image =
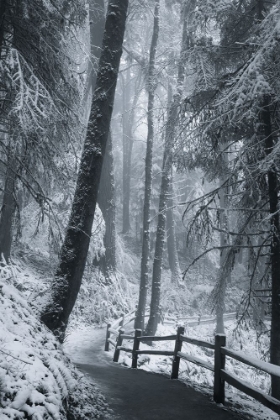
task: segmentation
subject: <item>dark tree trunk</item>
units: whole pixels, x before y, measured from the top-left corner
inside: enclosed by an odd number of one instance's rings
[[[154,106],[156,82],[155,79],[155,61],[159,30],[159,4],[160,0],[155,0],[154,19],[153,33],[151,42],[148,75],[148,83],[147,87],[148,93],[148,111],[147,118],[148,126],[147,143],[145,165],[145,188],[144,197],[143,220],[143,232],[142,247],[140,284],[138,306],[135,324],[135,329],[144,329],[144,320],[149,280],[148,276],[149,266],[150,242],[150,212],[151,202],[152,180],[152,163],[153,151],[154,129]]]
[[[116,211],[115,206],[115,187],[113,167],[113,162],[112,139],[111,133],[109,133],[103,164],[98,194],[98,203],[102,212],[106,227],[104,238],[105,254],[100,260],[100,267],[106,278],[109,282],[110,274],[116,272],[116,236],[115,215]]]
[[[55,275],[55,280],[52,287],[50,303],[44,309],[41,316],[42,321],[58,336],[59,340],[63,341],[68,320],[76,300],[80,287],[86,262],[96,204],[103,159],[105,153],[111,118],[124,34],[128,0],[109,0],[102,49],[94,94],[91,107],[91,111],[84,148],[82,155],[72,209],[69,222],[61,252],[60,262]]]
[[[166,224],[167,242],[168,256],[169,266],[171,273],[171,282],[177,286],[181,277],[181,273],[178,255],[177,248],[175,227],[174,212],[173,213],[174,202],[173,198],[174,194],[173,187],[173,179],[171,178],[169,195],[167,201],[167,217]]]
[[[161,314],[160,311],[160,298],[161,276],[165,234],[166,216],[167,202],[170,189],[171,171],[172,167],[174,139],[179,107],[182,98],[184,78],[186,57],[188,20],[188,7],[191,7],[192,5],[185,6],[183,12],[183,19],[184,17],[180,57],[178,64],[178,69],[176,94],[174,96],[169,111],[166,127],[164,152],[162,168],[162,177],[159,204],[158,221],[157,226],[155,250],[153,266],[152,289],[150,311],[150,315],[146,331],[146,335],[155,335]]]
[[[272,167],[267,174],[268,186],[269,203],[271,218],[271,233],[272,237],[271,242],[271,268],[272,290],[272,301],[271,324],[270,358],[271,363],[278,365],[280,365],[280,281],[280,230],[278,198],[278,190],[277,167]],[[269,155],[273,152],[274,146],[273,132],[271,123],[270,98],[269,96],[264,99],[264,105],[262,113],[262,120],[264,128],[265,146],[266,154]],[[280,379],[272,376],[272,396],[279,399],[280,391]]]
[[[17,178],[16,171],[16,161],[11,155],[8,156],[4,190],[0,221],[0,253],[1,257],[3,256],[7,263],[10,261],[10,257],[12,240],[12,229],[13,223],[16,207],[15,192],[16,178]]]

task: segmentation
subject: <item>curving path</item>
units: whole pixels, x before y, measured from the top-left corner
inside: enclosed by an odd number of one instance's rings
[[[105,329],[98,329],[83,337],[81,334],[71,336],[65,346],[66,351],[82,372],[90,376],[92,380],[101,390],[115,414],[112,420],[184,420],[240,420],[240,416],[237,416],[212,402],[206,396],[177,380],[171,380],[162,375],[126,368],[111,361],[111,357],[104,351]]]

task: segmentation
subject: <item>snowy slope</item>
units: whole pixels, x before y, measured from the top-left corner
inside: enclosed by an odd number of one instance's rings
[[[49,330],[40,322],[26,298],[13,284],[13,275],[11,269],[9,277],[9,268],[3,267],[0,271],[1,276],[0,283],[0,326],[1,330],[0,347],[0,420],[12,419],[53,420],[77,420],[98,418],[102,419],[109,418],[107,406],[103,397],[73,366],[70,361],[64,354],[60,345]]]

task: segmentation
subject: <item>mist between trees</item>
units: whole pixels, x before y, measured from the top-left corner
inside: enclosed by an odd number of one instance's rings
[[[43,2],[32,0],[14,5],[9,0],[0,3],[0,66],[1,188],[0,249],[3,265],[34,248],[35,238],[40,238],[36,253],[44,253],[54,277],[45,290],[40,319],[63,341],[71,312],[97,322],[130,310],[138,304],[135,326],[153,336],[163,313],[198,314],[214,312],[217,317],[217,332],[224,332],[223,313],[228,310],[237,310],[238,325],[246,321],[260,334],[268,334],[270,341],[269,356],[271,363],[280,365],[280,320],[279,123],[280,72],[279,39],[280,2],[260,0],[231,1],[183,0],[105,0]],[[272,396],[280,395],[280,382],[276,377],[272,382]],[[150,306],[148,324],[145,323],[147,306]]]

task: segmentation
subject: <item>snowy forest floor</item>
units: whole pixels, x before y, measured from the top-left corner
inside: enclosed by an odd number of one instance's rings
[[[114,319],[122,311],[128,311],[133,308],[126,307],[128,301],[133,303],[131,288],[135,284],[124,280],[133,276],[127,268],[133,273],[136,258],[124,259],[125,276],[120,276],[118,283],[104,287],[102,281],[86,283],[82,286],[80,296],[72,319],[64,348],[72,360],[94,385],[92,387],[78,372],[55,345],[53,336],[38,321],[38,308],[51,278],[55,264],[37,250],[18,246],[12,266],[2,268],[1,272],[3,305],[0,314],[0,326],[4,329],[0,367],[1,389],[5,404],[0,414],[10,418],[15,409],[21,413],[34,413],[52,410],[57,418],[66,418],[66,413],[63,405],[66,394],[72,393],[75,398],[73,409],[81,414],[81,420],[85,413],[93,418],[116,420],[151,419],[169,419],[186,417],[191,420],[205,418],[205,410],[210,419],[226,419],[275,420],[280,418],[270,410],[231,387],[226,387],[226,407],[217,407],[213,402],[213,374],[189,362],[181,362],[179,381],[170,381],[171,358],[159,356],[139,356],[139,370],[126,369],[131,365],[130,354],[121,351],[120,364],[112,363],[112,353],[104,353],[105,329],[96,327],[96,322],[103,322],[103,318]],[[269,338],[264,334],[257,342],[252,328],[241,328],[236,335],[236,319],[226,323],[227,345],[234,350],[240,350],[266,361]],[[209,286],[196,281],[194,286],[191,282],[184,290],[185,295],[176,313],[185,314],[181,309],[187,307],[189,316],[201,313],[201,308],[194,306],[195,301],[203,307]],[[242,379],[252,383],[268,394],[270,389],[270,377],[252,368],[247,368],[234,361],[227,361],[227,368]],[[187,335],[213,341],[215,325],[201,325],[194,327],[187,326]],[[178,300],[166,278],[163,290],[163,300],[168,313],[174,314],[175,308],[171,305]],[[213,353],[185,343],[184,351],[202,358],[206,361],[213,362]],[[176,325],[159,325],[157,335],[175,334]],[[45,389],[41,384],[41,374],[50,376],[48,399],[41,391]],[[164,350],[173,350],[174,342],[157,342],[157,348],[162,350],[161,345],[170,346]],[[29,357],[35,357],[35,370],[30,370]],[[63,375],[69,377],[66,382],[57,371],[56,366],[61,367]],[[232,288],[232,303],[240,296]],[[50,370],[43,364],[51,357]],[[120,307],[115,308],[112,303],[116,301],[121,303]],[[24,391],[28,380],[28,393]],[[191,407],[197,410],[197,415],[193,413]],[[146,346],[141,342],[141,350]],[[22,374],[28,372],[27,378]],[[22,368],[22,362],[27,365]],[[178,291],[182,294],[182,288]]]
[[[242,417],[214,404],[208,396],[177,380],[171,380],[160,374],[126,368],[120,364],[112,363],[111,353],[104,353],[105,329],[81,328],[73,331],[68,337],[64,346],[66,352],[83,373],[87,374],[93,383],[98,386],[105,395],[110,407],[115,412],[111,419],[122,420],[155,420],[186,419],[186,413],[189,420],[204,420],[207,412],[207,420],[228,420],[241,419]]]

